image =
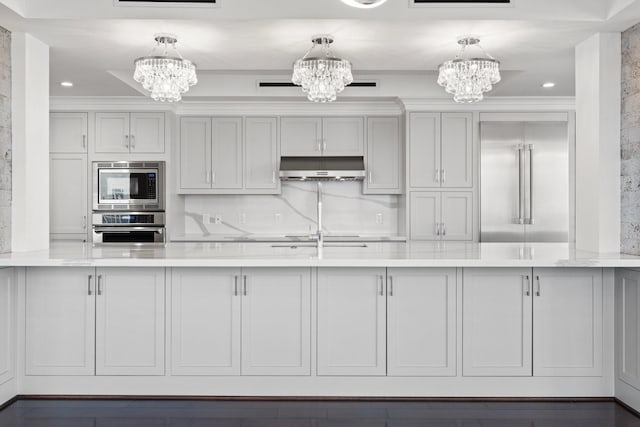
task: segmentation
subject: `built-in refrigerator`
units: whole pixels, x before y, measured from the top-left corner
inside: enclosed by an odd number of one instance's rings
[[[568,242],[570,221],[569,138],[567,121],[480,121],[481,152],[481,242]]]

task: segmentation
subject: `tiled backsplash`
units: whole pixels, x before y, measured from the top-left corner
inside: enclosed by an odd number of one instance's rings
[[[317,187],[315,182],[284,182],[281,195],[193,195],[185,196],[185,234],[226,234],[230,235],[263,234],[285,235],[290,234],[307,234],[317,230]],[[334,234],[366,234],[397,235],[399,221],[398,196],[388,195],[363,195],[361,182],[323,182],[323,227],[325,231]],[[209,223],[203,222],[208,219]]]

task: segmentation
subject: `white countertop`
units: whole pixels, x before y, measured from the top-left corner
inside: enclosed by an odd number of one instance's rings
[[[566,244],[468,243],[406,242],[366,243],[366,247],[326,247],[319,251],[316,247],[274,247],[268,243],[171,243],[164,246],[147,247],[115,246],[93,246],[89,244],[61,242],[52,244],[50,250],[16,253],[0,254],[0,267],[15,266],[46,266],[145,267],[149,266],[218,267],[454,267],[640,267],[640,258],[616,253],[602,254],[578,251]]]

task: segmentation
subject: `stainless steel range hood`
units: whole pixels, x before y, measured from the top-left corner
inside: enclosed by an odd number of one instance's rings
[[[363,156],[353,156],[349,157],[281,157],[279,178],[284,181],[346,181],[363,180],[366,176]]]

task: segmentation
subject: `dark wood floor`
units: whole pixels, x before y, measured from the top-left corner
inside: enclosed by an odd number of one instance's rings
[[[19,400],[0,412],[0,427],[282,427],[524,427],[548,427],[581,426],[595,427],[624,426],[640,426],[640,419],[615,402],[563,402],[557,403],[539,402],[378,402],[276,401],[196,401],[174,400],[159,401],[135,400]]]

